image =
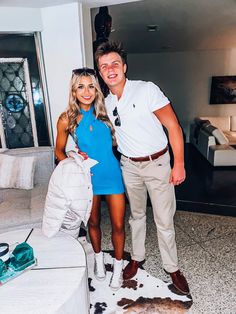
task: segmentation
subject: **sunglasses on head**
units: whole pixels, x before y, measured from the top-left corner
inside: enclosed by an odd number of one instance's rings
[[[115,121],[114,122],[115,126],[121,126],[121,122],[120,117],[116,106],[113,111],[113,116],[116,117]]]
[[[94,69],[88,68],[84,67],[86,68],[80,68],[72,70],[72,74],[75,75],[89,74],[92,75],[96,76],[96,71]]]

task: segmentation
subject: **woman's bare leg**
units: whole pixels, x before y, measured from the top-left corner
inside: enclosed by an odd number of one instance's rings
[[[100,212],[101,200],[101,196],[97,195],[96,195],[94,196],[93,197],[93,201],[91,213],[88,223],[88,229],[91,242],[95,253],[99,253],[101,250],[101,236],[100,219],[101,221]]]
[[[115,253],[115,257],[118,261],[119,260],[123,259],[123,255],[125,239],[125,229],[124,225],[125,211],[125,198],[124,194],[111,194],[113,195],[108,195],[107,194],[106,199],[109,209],[110,216],[112,229],[112,241]]]

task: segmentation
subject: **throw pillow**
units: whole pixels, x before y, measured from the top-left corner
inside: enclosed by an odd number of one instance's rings
[[[217,144],[223,145],[224,144],[229,144],[229,142],[227,138],[221,130],[210,124],[206,125],[205,125],[201,128],[203,129],[208,133],[214,136],[217,142]]]
[[[212,133],[216,139],[217,143],[221,145],[228,144],[229,144],[229,141],[225,135],[220,129],[216,128]]]
[[[24,189],[28,190],[33,188],[34,179],[35,163],[35,156],[26,157],[12,156],[4,154],[0,154],[0,188],[13,188]]]

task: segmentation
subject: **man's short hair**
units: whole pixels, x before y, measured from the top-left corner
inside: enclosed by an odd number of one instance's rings
[[[99,45],[95,53],[95,59],[98,69],[99,67],[99,66],[98,62],[99,58],[103,56],[113,52],[117,53],[121,57],[123,64],[127,64],[127,54],[123,47],[122,43],[120,41],[119,43],[115,42],[111,42],[107,41]]]

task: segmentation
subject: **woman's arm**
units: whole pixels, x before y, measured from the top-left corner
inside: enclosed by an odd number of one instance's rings
[[[68,129],[67,131],[68,123],[68,119],[65,117],[61,115],[58,120],[57,125],[57,136],[56,141],[55,154],[58,161],[60,161],[66,158],[67,158],[67,156],[65,152],[65,149],[69,133]]]

